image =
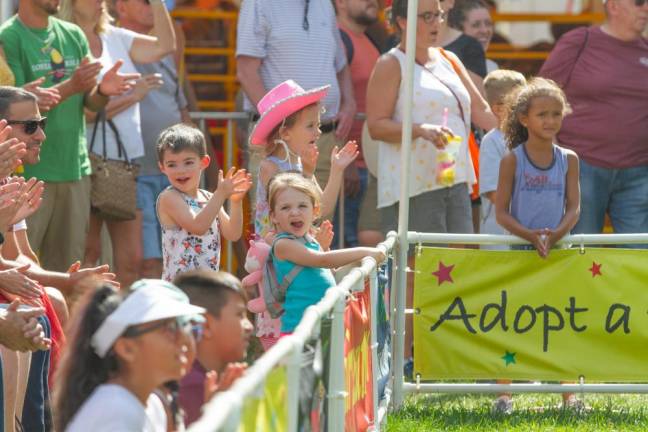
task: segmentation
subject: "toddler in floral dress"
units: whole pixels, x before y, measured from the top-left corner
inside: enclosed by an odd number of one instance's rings
[[[230,241],[237,241],[242,233],[242,200],[251,185],[251,176],[244,171],[231,167],[225,176],[221,170],[217,189],[212,193],[199,188],[202,172],[210,164],[210,159],[206,152],[205,136],[197,129],[181,124],[164,129],[159,138],[157,148],[160,169],[167,177],[171,185],[160,194],[157,203],[157,212],[162,232],[163,266],[162,280],[172,281],[178,274],[195,269],[219,270],[220,248],[220,235]],[[228,198],[230,202],[229,215],[223,207]]]

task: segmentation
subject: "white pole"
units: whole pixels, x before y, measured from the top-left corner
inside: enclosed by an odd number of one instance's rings
[[[346,301],[344,297],[339,297],[336,302],[333,311],[331,330],[329,370],[328,408],[328,432],[334,432],[343,431],[345,423],[345,400],[347,396],[345,380],[344,355],[344,341],[345,335],[344,320],[344,316]]]
[[[406,304],[407,276],[406,272],[407,264],[408,241],[407,237],[409,210],[409,192],[410,180],[408,174],[410,170],[410,159],[412,135],[412,109],[414,65],[416,46],[416,35],[418,0],[409,0],[407,13],[406,64],[405,76],[403,76],[404,100],[404,112],[402,126],[401,153],[401,187],[399,205],[398,226],[399,242],[397,266],[395,338],[393,355],[394,363],[394,408],[399,408],[403,402],[403,374],[405,319],[404,311]]]
[[[380,432],[378,389],[378,346],[377,333],[378,329],[377,325],[378,319],[378,301],[380,297],[378,294],[377,269],[376,265],[368,275],[370,285],[369,302],[368,308],[371,307],[370,318],[370,352],[372,363],[372,368],[371,372],[372,376],[372,391],[373,409],[374,431]]]

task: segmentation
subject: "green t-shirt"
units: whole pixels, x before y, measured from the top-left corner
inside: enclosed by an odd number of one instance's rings
[[[21,86],[43,76],[47,77],[42,87],[50,87],[70,78],[82,59],[89,55],[88,43],[82,30],[75,25],[50,16],[47,29],[28,29],[14,16],[0,27],[0,40],[6,55],[7,61],[15,76],[16,86]],[[83,94],[76,93],[47,113],[48,121],[45,132],[47,137],[41,148],[41,160],[37,165],[25,166],[25,178],[35,177],[46,182],[59,182],[76,181],[90,173],[91,169],[86,146],[86,139]]]

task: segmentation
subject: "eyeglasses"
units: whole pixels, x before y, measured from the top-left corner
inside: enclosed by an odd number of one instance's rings
[[[418,18],[422,19],[425,24],[430,24],[434,22],[440,22],[444,21],[445,16],[443,12],[438,12],[434,13],[427,11],[429,12],[424,12],[416,15]]]
[[[163,320],[148,326],[133,326],[126,329],[122,336],[128,338],[134,338],[155,331],[159,329],[163,329],[165,333],[175,339],[179,331],[183,329],[184,325],[178,318],[171,320]]]
[[[43,117],[39,120],[9,120],[6,122],[10,125],[14,124],[19,124],[24,126],[24,132],[29,135],[36,133],[39,127],[43,130],[46,128],[47,117]]]

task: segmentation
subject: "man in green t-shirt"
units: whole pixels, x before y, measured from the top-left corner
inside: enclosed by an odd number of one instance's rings
[[[89,176],[91,169],[86,148],[84,107],[97,112],[106,105],[109,96],[121,94],[129,88],[128,82],[139,75],[117,73],[121,63],[117,63],[98,83],[97,78],[102,67],[98,61],[90,60],[89,46],[83,31],[75,25],[51,16],[58,12],[59,0],[20,0],[18,13],[0,27],[0,41],[9,65],[15,76],[17,87],[45,76],[43,87],[56,87],[60,93],[61,101],[47,113],[46,141],[42,144],[40,164],[25,167],[25,178],[36,177],[46,183],[42,206],[28,221],[30,242],[39,255],[44,268],[65,272],[71,263],[83,258],[90,211],[90,183]]]

